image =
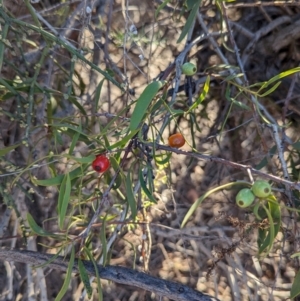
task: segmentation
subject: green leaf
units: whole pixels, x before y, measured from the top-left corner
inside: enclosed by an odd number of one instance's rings
[[[71,144],[69,148],[69,155],[73,155],[72,154],[77,143],[79,138],[80,134],[79,132],[76,132],[72,138],[72,140]]]
[[[225,92],[225,98],[229,101],[233,103],[235,105],[243,109],[250,110],[250,108],[246,105],[243,103],[239,101],[238,101],[230,96],[230,94],[231,90],[229,85],[228,85]]]
[[[30,213],[27,213],[27,221],[29,225],[29,226],[34,233],[41,236],[52,237],[59,237],[59,236],[45,230],[39,226],[37,224]]]
[[[136,202],[133,191],[132,186],[132,182],[130,174],[130,171],[128,171],[126,178],[126,194],[129,206],[131,210],[132,217],[133,221],[136,217],[137,213]]]
[[[87,293],[89,300],[92,296],[92,289],[88,275],[88,274],[83,263],[81,259],[78,259],[78,266],[80,277],[83,283]]]
[[[63,141],[62,136],[60,132],[58,130],[54,129],[53,132],[55,143],[55,144],[58,143],[59,145],[63,145]]]
[[[260,202],[257,202],[254,207],[253,210],[253,212],[255,216],[257,219],[258,220],[262,220],[263,218],[261,216],[259,211],[261,211],[260,208],[261,210],[260,204],[261,206]]]
[[[170,108],[169,110],[170,114],[174,117],[181,115],[182,115],[186,112],[185,111],[180,109],[176,109]]]
[[[58,208],[59,226],[62,231],[64,223],[68,205],[69,204],[71,189],[71,182],[69,173],[64,176],[60,189],[58,199]]]
[[[0,43],[0,70],[2,70],[3,59],[4,57],[5,48],[6,48],[4,43],[2,43],[4,42]],[[6,41],[8,30],[10,26],[8,23],[9,22],[5,22],[3,27],[2,30],[2,34],[1,32],[2,38],[1,36],[3,42],[5,39]]]
[[[4,79],[0,77],[0,84],[7,88],[7,90],[9,90],[13,95],[17,95],[18,93],[12,86],[7,83]],[[0,90],[2,90],[3,89],[0,85]]]
[[[157,203],[156,199],[154,197],[150,191],[147,187],[143,177],[143,171],[141,170],[139,170],[139,179],[141,186],[142,189],[146,195],[149,199],[150,200],[154,203]]]
[[[103,296],[102,289],[100,281],[100,277],[98,271],[97,262],[96,264],[95,260],[90,251],[88,248],[84,247],[84,249],[88,256],[90,261],[93,263],[96,276],[96,277],[98,292],[99,301],[103,301]]]
[[[60,291],[57,296],[56,295],[55,301],[59,301],[62,300],[62,299],[66,293],[69,287],[69,285],[71,281],[71,277],[74,264],[75,254],[74,246],[72,247],[71,256],[69,260],[68,268],[67,270],[65,279],[62,287]]]
[[[119,188],[121,186],[122,182],[122,173],[120,172],[118,172],[112,188],[115,190]],[[112,166],[115,172],[117,172],[119,168],[119,164],[115,157],[113,156],[111,156],[110,159],[111,166]]]
[[[98,85],[95,91],[94,101],[95,107],[95,111],[98,112],[98,108],[101,92],[103,84],[105,79],[102,79]]]
[[[293,282],[292,287],[290,293],[290,298],[293,299],[300,294],[300,271],[298,271]]]
[[[86,116],[87,113],[82,105],[78,102],[76,97],[72,96],[71,95],[68,99],[70,102],[74,104],[74,106],[76,106],[83,115],[84,116]]]
[[[271,216],[267,208],[265,207],[264,207],[268,216],[268,219],[270,224],[269,229],[259,229],[260,231],[259,239],[258,244],[259,242],[259,254],[261,254],[264,252],[269,253],[273,245],[274,239],[274,224]]]
[[[169,162],[172,155],[172,153],[171,152],[167,152],[169,153],[156,155],[154,157],[155,162],[159,165],[164,165],[168,163]],[[162,158],[160,161],[159,158]]]
[[[57,254],[53,254],[53,256],[48,260],[39,265],[35,265],[35,268],[43,268],[47,266],[49,264],[56,260],[60,255],[63,250],[62,249],[61,247],[56,253]]]
[[[32,177],[31,180],[33,184],[41,186],[53,186],[60,185],[62,182],[65,176],[63,175],[59,175],[53,178],[42,180],[38,180]],[[87,166],[83,167],[85,168],[79,167],[71,171],[69,174],[70,179],[72,180],[82,175],[82,174]]]
[[[281,83],[282,82],[278,82],[268,90],[262,94],[258,94],[259,97],[264,97],[270,94],[276,90]]]
[[[188,10],[191,10],[195,4],[195,0],[186,0],[186,5]]]
[[[300,141],[293,143],[292,146],[293,148],[299,151],[300,149]]]
[[[151,83],[144,89],[144,90],[138,99],[137,98],[136,104],[131,117],[129,128],[132,131],[136,130],[142,121],[147,110],[151,102],[159,90],[162,88],[165,83],[164,81],[155,81]]]
[[[95,155],[91,155],[86,157],[80,157],[82,158],[78,157],[70,156],[70,160],[71,159],[79,163],[84,164],[89,164],[96,158]]]
[[[23,143],[20,143],[13,145],[0,149],[0,156],[3,156],[10,152],[12,150],[13,150],[22,144]]]
[[[223,81],[226,82],[232,81],[234,79],[241,77],[245,76],[244,75],[243,73],[236,73],[232,74],[228,75],[230,76],[225,77]],[[225,66],[222,68],[228,69],[228,66],[224,65],[219,65],[221,66]],[[234,68],[234,66],[231,67]]]
[[[100,234],[100,239],[102,246],[102,263],[105,267],[106,263],[107,257],[107,247],[106,230],[106,218],[105,216],[102,220],[102,222]]]
[[[267,216],[269,223],[269,229],[263,229],[263,232],[262,232],[258,242],[259,244],[259,255],[263,252],[269,253],[271,250],[275,239],[280,229],[281,223],[281,212],[280,207],[275,197],[272,196],[268,198],[268,208],[264,205],[262,205],[267,215]]]
[[[155,19],[157,19],[159,12],[172,0],[164,0],[158,7],[156,10],[155,15]]]
[[[298,72],[300,72],[300,67],[295,67],[297,68],[293,68],[286,71],[282,72],[279,74],[273,77],[269,80],[263,84],[257,93],[264,89],[274,82],[275,82],[283,78]]]
[[[53,123],[55,124],[51,124],[51,127],[56,128],[61,131],[61,134],[65,134],[72,138],[74,137],[76,133],[79,133],[78,140],[81,141],[82,141],[89,145],[91,142],[88,135],[84,133],[80,127],[78,127],[68,124],[57,124]]]
[[[186,22],[185,26],[184,26],[179,38],[178,37],[177,43],[180,43],[185,37],[189,31],[196,17],[196,15],[197,13],[202,0],[197,0],[194,5],[192,9]]]
[[[292,254],[291,257],[292,258],[300,257],[300,252],[299,252]]]
[[[262,159],[260,163],[258,163],[258,164],[255,168],[258,170],[262,169],[264,167],[268,164],[268,159],[267,159],[268,157],[271,158],[277,153],[277,146],[275,145],[268,151],[268,155]]]
[[[186,113],[187,114],[193,110],[202,103],[208,93],[209,89],[210,85],[209,87],[210,81],[210,76],[207,76],[206,81],[204,85],[202,93],[201,93],[197,99],[189,109]]]
[[[118,142],[117,142],[109,147],[107,148],[110,150],[112,150],[116,148],[122,148],[133,136],[137,133],[137,129],[136,131],[134,131],[127,135],[122,139]]]
[[[231,188],[232,186],[244,184],[245,185],[250,186],[248,182],[240,181],[236,181],[238,182],[232,182],[219,186],[208,191],[195,202],[188,211],[185,216],[181,224],[181,228],[183,228],[187,222],[189,218],[190,218],[197,208],[207,197],[216,192],[220,190]]]

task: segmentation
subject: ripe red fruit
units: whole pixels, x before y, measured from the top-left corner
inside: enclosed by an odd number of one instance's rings
[[[181,133],[176,133],[172,135],[171,135],[168,140],[169,142],[169,146],[176,148],[182,147],[185,143],[185,140]]]
[[[95,160],[92,162],[92,166],[93,168],[96,172],[101,173],[105,172],[110,166],[110,162],[108,158],[104,155],[97,155]]]

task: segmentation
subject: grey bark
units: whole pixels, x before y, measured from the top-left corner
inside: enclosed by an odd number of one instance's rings
[[[117,283],[128,285],[143,289],[154,293],[158,295],[167,297],[173,300],[180,301],[220,301],[218,299],[194,290],[182,284],[161,279],[151,276],[142,272],[119,266],[107,266],[97,265],[98,273],[101,278],[113,281]],[[53,255],[30,251],[24,250],[20,250],[0,249],[0,260],[19,262],[29,264],[34,266],[44,264],[48,261],[53,258]],[[68,259],[59,255],[58,257],[47,264],[47,267],[65,272],[68,267]],[[83,260],[83,263],[89,275],[96,276],[96,274],[93,263],[89,261]],[[78,261],[75,259],[73,270],[75,273],[79,272],[78,267]]]

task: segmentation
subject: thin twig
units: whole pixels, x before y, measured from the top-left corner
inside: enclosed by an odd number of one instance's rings
[[[251,3],[247,3],[245,2],[226,5],[226,8],[235,8],[244,7],[242,8],[251,7],[270,6],[284,6],[282,7],[289,6],[296,6],[294,7],[300,6],[300,3],[296,1],[290,0],[292,1],[268,1],[270,2],[264,1],[259,1]]]
[[[157,150],[161,150],[172,151],[173,153],[180,154],[198,159],[222,164],[237,169],[247,171],[248,168],[252,173],[261,177],[267,179],[271,180],[275,182],[280,183],[284,185],[288,185],[289,188],[300,190],[300,182],[293,182],[286,179],[283,179],[274,175],[268,174],[254,168],[248,165],[245,165],[241,164],[221,158],[202,154],[188,151],[184,151],[180,149],[170,147],[165,145],[157,144],[156,143],[156,148]],[[153,143],[149,143],[146,145],[153,146]]]

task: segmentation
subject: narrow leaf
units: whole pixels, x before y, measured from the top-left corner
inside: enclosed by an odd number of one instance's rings
[[[29,225],[29,226],[34,233],[38,235],[43,236],[52,237],[57,236],[45,230],[39,226],[37,224],[30,213],[27,213],[27,221]]]
[[[71,190],[71,182],[69,173],[65,175],[61,185],[58,199],[58,207],[59,225],[60,229],[63,229],[63,227],[67,210],[67,209],[69,202]]]
[[[264,89],[274,82],[275,82],[287,76],[291,75],[295,73],[300,72],[300,67],[296,67],[280,73],[273,77],[268,81],[263,84],[259,90],[258,93],[262,90]]]
[[[196,15],[197,13],[202,0],[197,0],[199,1],[196,1],[192,9],[186,22],[185,26],[184,26],[179,38],[178,37],[177,43],[180,43],[185,37],[189,31],[196,17]]]
[[[88,256],[90,261],[93,263],[94,268],[96,276],[97,285],[98,291],[99,301],[103,301],[103,296],[102,289],[100,281],[100,277],[98,271],[97,262],[96,264],[95,260],[90,251],[88,248],[84,247],[84,249]]]
[[[259,209],[261,209],[260,204],[261,203],[257,202],[254,207],[253,210],[253,212],[255,216],[257,219],[257,220],[261,220],[264,219],[260,216],[260,212],[258,211],[262,211]]]
[[[298,271],[294,280],[292,286],[290,294],[290,298],[293,299],[300,294],[300,271]]]
[[[67,270],[65,279],[62,287],[60,291],[57,296],[56,295],[55,301],[59,301],[63,298],[67,291],[68,290],[71,279],[72,271],[74,264],[75,254],[74,245],[71,252],[71,256],[69,261],[68,268]]]
[[[82,157],[81,158],[72,156],[69,158],[79,163],[84,164],[89,164],[95,159],[95,155],[90,155],[92,156]]]
[[[131,179],[130,172],[128,171],[126,179],[126,194],[129,206],[131,210],[132,217],[133,221],[136,217],[137,213],[136,202],[133,191],[132,187],[132,183]]]
[[[62,134],[65,134],[71,137],[72,139],[76,132],[80,134],[78,138],[79,141],[82,141],[88,144],[92,143],[91,142],[88,135],[81,130],[83,129],[77,126],[74,126],[70,124],[66,123],[54,123],[49,125],[52,126],[50,127],[60,130]]]
[[[275,86],[273,86],[268,90],[262,94],[258,94],[259,97],[264,97],[270,94],[276,90],[281,83],[281,81],[278,82],[273,85]]]
[[[229,85],[228,85],[225,92],[225,98],[229,101],[233,103],[235,105],[243,109],[250,110],[250,108],[246,105],[243,103],[239,101],[238,101],[230,96],[230,94],[231,90]]]
[[[80,133],[78,132],[76,132],[72,138],[72,140],[71,144],[69,148],[69,155],[73,155],[72,154],[77,143],[80,136]]]
[[[200,204],[209,196],[214,193],[220,190],[225,189],[231,188],[232,186],[244,184],[245,185],[250,186],[248,182],[240,181],[236,182],[232,182],[219,186],[208,191],[195,202],[194,203],[190,208],[186,214],[181,224],[181,228],[183,228],[189,219],[195,211]]]
[[[138,131],[135,131],[131,132],[131,133],[127,135],[119,141],[112,145],[107,149],[112,150],[116,148],[121,148],[134,136],[137,132]]]
[[[42,180],[38,180],[32,177],[31,180],[35,185],[44,186],[53,186],[60,185],[62,182],[65,176],[66,175],[59,175],[53,178]],[[83,170],[82,166],[71,171],[69,174],[70,179],[72,180],[80,176],[82,173],[84,169]],[[87,167],[88,166],[84,167],[87,168]]]
[[[299,141],[294,143],[291,145],[294,149],[295,149],[299,151],[300,149],[300,142]]]
[[[138,99],[137,99],[135,107],[132,114],[129,127],[131,131],[132,131],[136,130],[143,119],[146,112],[151,102],[157,93],[164,84],[164,82],[162,81],[155,81],[151,83],[144,89],[144,90]]]
[[[170,162],[170,157],[171,159],[172,154],[171,152],[167,152],[169,153],[155,155],[154,158],[155,162],[159,165],[164,165]],[[160,160],[158,159],[163,158]]]
[[[119,168],[119,164],[115,157],[113,156],[111,156],[110,159],[111,166],[112,166],[114,170],[117,174],[117,176],[115,180],[112,188],[115,190],[119,188],[121,186],[123,178],[122,179],[122,174],[121,172],[117,172]]]
[[[78,259],[78,266],[80,277],[83,283],[85,288],[88,295],[89,300],[90,299],[92,295],[92,289],[88,275],[84,265],[81,259]]]
[[[102,87],[105,79],[102,79],[98,85],[95,91],[94,101],[95,107],[95,111],[98,112],[98,106],[100,98]]]
[[[275,144],[268,152],[267,156],[262,159],[260,163],[259,162],[257,166],[254,167],[259,170],[266,166],[268,163],[268,159],[266,158],[272,158],[277,152],[277,147]]]
[[[158,7],[156,10],[155,15],[155,19],[157,19],[159,12],[172,0],[164,0]]]
[[[291,258],[293,258],[300,257],[300,252],[296,252],[298,253],[294,253],[292,256],[291,254]]]
[[[74,106],[76,106],[83,115],[84,116],[86,116],[87,113],[82,105],[78,102],[76,97],[70,96],[68,99],[70,102],[74,104]]]
[[[104,265],[106,264],[107,252],[107,247],[106,230],[106,217],[104,217],[102,221],[102,224],[100,234],[100,239],[102,246],[102,264]]]
[[[146,195],[149,199],[150,200],[155,203],[157,203],[156,199],[154,197],[150,191],[147,187],[143,177],[143,173],[141,169],[139,172],[139,179],[141,186],[142,189]]]
[[[16,148],[22,144],[20,143],[13,145],[0,149],[0,156],[3,156],[10,152],[10,151],[15,149]]]
[[[268,233],[265,239],[259,247],[259,254],[263,253],[264,252],[269,253],[273,245],[275,237],[275,233],[274,224],[273,218],[269,209],[264,205],[262,205],[267,215],[267,217],[269,222],[269,226]]]
[[[192,111],[193,110],[202,103],[208,93],[209,89],[210,80],[210,76],[207,76],[206,81],[204,85],[202,93],[201,93],[197,99],[189,109],[186,113],[186,114]]]

